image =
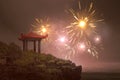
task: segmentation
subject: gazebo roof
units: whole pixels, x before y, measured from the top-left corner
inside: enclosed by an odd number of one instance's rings
[[[46,38],[48,35],[40,35],[34,32],[30,32],[26,34],[24,34],[22,33],[19,38],[19,40],[36,40],[37,38],[37,40]]]

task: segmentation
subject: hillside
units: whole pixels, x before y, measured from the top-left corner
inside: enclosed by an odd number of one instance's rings
[[[59,59],[49,54],[48,55],[44,54],[39,54],[32,51],[24,52],[15,44],[14,43],[6,44],[2,42],[0,42],[0,79],[3,80],[80,80],[81,78],[81,70],[82,70],[81,66],[77,66],[73,63],[71,61]]]

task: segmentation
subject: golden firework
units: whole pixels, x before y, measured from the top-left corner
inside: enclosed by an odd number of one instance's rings
[[[71,25],[66,27],[68,36],[69,36],[69,42],[73,45],[71,46],[75,45],[73,46],[80,44],[78,43],[84,42],[84,46],[86,46],[86,51],[94,56],[98,57],[98,48],[91,38],[91,36],[96,35],[98,34],[96,30],[96,26],[95,23],[97,23],[101,21],[103,21],[103,19],[96,19],[96,11],[93,7],[93,2],[91,3],[90,4],[88,8],[84,9],[83,10],[79,1],[79,10],[77,10],[77,11],[73,9],[69,9],[69,10],[73,17],[73,22],[70,24]],[[98,41],[98,38],[95,40]],[[83,45],[82,46],[83,48]]]

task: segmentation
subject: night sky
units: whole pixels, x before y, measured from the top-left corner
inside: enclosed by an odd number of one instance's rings
[[[17,38],[21,34],[19,33],[24,33],[28,32],[31,27],[31,24],[34,22],[35,18],[40,18],[49,17],[52,22],[56,24],[59,23],[57,24],[63,23],[63,26],[68,24],[64,22],[68,22],[70,18],[68,14],[67,12],[66,14],[66,10],[70,8],[75,8],[73,7],[77,4],[78,0],[0,0],[0,41],[6,42],[8,43],[12,42],[16,42],[19,46],[20,43]],[[100,55],[100,60],[101,62],[116,63],[120,63],[120,19],[120,0],[94,0],[94,6],[98,13],[98,17],[104,18],[104,24],[98,26],[101,26],[101,33],[103,40],[104,49]],[[91,1],[89,0],[82,0],[80,1],[84,4],[87,4]]]

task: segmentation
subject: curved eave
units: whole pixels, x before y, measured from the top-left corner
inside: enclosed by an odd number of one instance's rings
[[[44,39],[48,37],[48,35],[42,36],[31,36],[21,35],[20,38],[17,39],[22,40],[39,40]]]

